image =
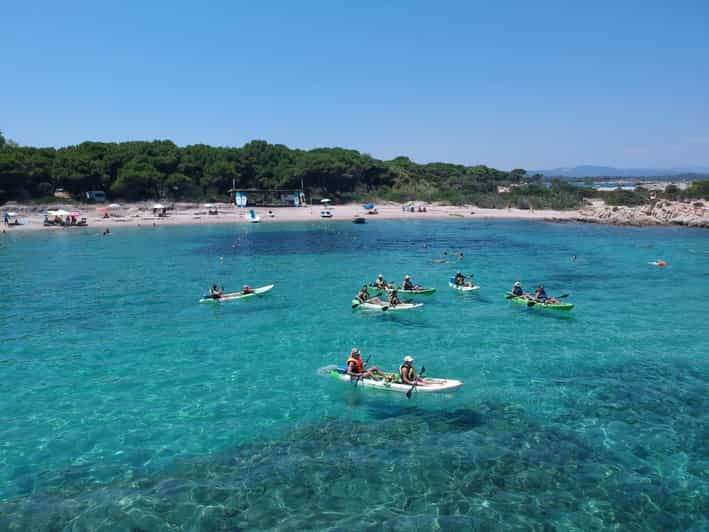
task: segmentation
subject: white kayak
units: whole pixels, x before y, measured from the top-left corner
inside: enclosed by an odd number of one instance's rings
[[[216,303],[241,299],[247,299],[255,296],[262,295],[270,291],[275,286],[273,284],[253,289],[253,290],[245,294],[243,292],[227,293],[223,294],[219,297],[215,298],[208,296],[204,296],[200,301],[200,303]]]
[[[358,309],[376,311],[385,311],[389,312],[393,311],[408,310],[418,308],[423,306],[423,303],[400,303],[396,305],[369,303],[367,302],[361,303],[356,299],[352,299],[352,309]]]
[[[456,284],[452,282],[449,282],[449,286],[452,288],[462,292],[467,292],[478,291],[481,287],[477,285],[465,285],[461,286]]]
[[[412,390],[412,393],[439,393],[452,392],[463,386],[463,381],[450,379],[442,379],[425,377],[421,383],[414,386],[397,382],[388,382],[385,380],[376,380],[369,378],[357,380],[357,386],[361,386],[367,388],[375,388],[388,391],[406,393]],[[351,382],[353,386],[356,379],[346,374],[346,368],[337,368],[332,370],[330,375],[334,378],[340,381],[347,382]]]

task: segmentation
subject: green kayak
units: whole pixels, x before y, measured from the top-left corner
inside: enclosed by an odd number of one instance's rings
[[[506,299],[513,302],[518,304],[541,309],[557,310],[564,311],[569,311],[574,308],[574,305],[570,303],[544,303],[533,300],[528,299],[521,297],[515,297],[505,296]]]
[[[388,288],[385,290],[389,293],[396,289],[398,293],[404,295],[430,295],[436,292],[436,288],[421,288],[406,290],[401,288],[395,287],[393,288]]]

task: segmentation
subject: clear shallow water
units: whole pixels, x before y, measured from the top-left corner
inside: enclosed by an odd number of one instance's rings
[[[0,239],[0,286],[2,293],[0,373],[0,529],[171,529],[303,529],[307,528],[380,529],[542,528],[708,529],[709,498],[709,342],[704,307],[709,297],[709,233],[703,231],[455,220],[435,222],[238,226],[124,229],[105,239],[93,231],[8,235]],[[404,397],[365,391],[317,375],[318,368],[343,361],[354,344],[377,366],[393,370],[407,353],[431,375],[462,378],[467,384],[452,397]],[[408,271],[417,282],[439,288],[420,311],[383,316],[351,311],[349,303],[358,286],[381,272],[398,282]],[[511,305],[501,297],[517,278],[530,289],[541,280],[551,294],[567,293],[577,306],[568,316]],[[246,280],[253,286],[276,282],[274,292],[256,301],[199,306],[197,299],[213,281],[236,290]],[[474,274],[482,289],[479,295],[459,294],[446,286],[456,269]],[[464,250],[465,259],[448,264],[433,263],[446,250]],[[647,264],[659,257],[670,263],[664,270]]]

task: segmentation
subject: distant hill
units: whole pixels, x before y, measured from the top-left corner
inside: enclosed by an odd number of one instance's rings
[[[540,173],[547,177],[564,177],[573,178],[596,177],[659,177],[688,176],[693,174],[696,179],[696,174],[709,174],[709,167],[664,168],[618,168],[602,166],[586,165],[580,165],[580,166],[542,170],[529,171],[528,174]]]

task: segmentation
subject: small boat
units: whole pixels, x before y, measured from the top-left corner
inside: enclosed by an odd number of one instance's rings
[[[356,216],[353,220],[353,223],[356,224],[364,224],[366,223],[366,219],[365,218],[360,216]]]
[[[569,311],[574,308],[574,305],[570,303],[545,303],[532,299],[528,299],[523,297],[519,297],[508,295],[506,295],[505,298],[515,303],[529,307],[535,307],[533,308],[543,309],[565,311]]]
[[[464,382],[460,380],[431,378],[425,377],[421,383],[414,386],[395,381],[389,382],[385,380],[375,380],[370,378],[356,379],[347,374],[345,368],[338,367],[331,371],[330,375],[338,381],[347,382],[352,382],[357,381],[357,386],[361,386],[365,388],[373,388],[388,391],[398,392],[407,394],[410,391],[417,393],[442,393],[451,392],[456,390],[463,386]]]
[[[253,298],[251,297],[263,295],[273,289],[274,284],[270,284],[259,288],[256,288],[247,293],[240,292],[228,293],[222,294],[220,297],[216,298],[206,295],[198,301],[201,303],[218,303],[235,300]]]
[[[248,212],[246,219],[248,223],[259,223],[260,221],[260,217],[255,213],[254,209],[250,209]]]
[[[419,308],[424,305],[421,303],[400,303],[396,305],[370,303],[366,302],[362,303],[356,299],[352,299],[352,309],[360,309],[370,311],[387,311],[389,312],[394,311],[409,310]]]
[[[325,209],[327,210],[324,210],[320,211],[320,217],[323,218],[331,218],[333,217],[333,213],[329,210]]]
[[[468,283],[464,285],[459,285],[455,284],[455,279],[451,279],[449,282],[449,286],[452,288],[462,292],[467,292],[478,291],[480,288],[480,286]]]

